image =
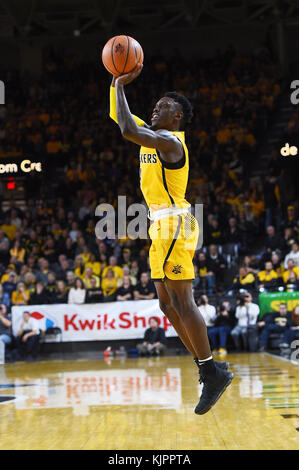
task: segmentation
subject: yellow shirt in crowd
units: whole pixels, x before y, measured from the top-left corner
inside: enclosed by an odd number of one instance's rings
[[[22,304],[27,306],[30,295],[28,288],[27,290],[26,288],[25,293],[28,298],[28,300],[26,301],[24,299],[23,294],[22,292],[14,291],[12,293],[11,300],[13,305],[20,305]]]
[[[0,228],[7,236],[10,240],[13,240],[18,229],[16,225],[12,224],[2,224]]]
[[[103,291],[103,295],[106,296],[111,295],[115,293],[117,289],[117,279],[113,278],[114,279],[103,278],[102,281],[101,286]]]
[[[120,266],[115,266],[113,267],[109,265],[110,266],[105,267],[102,274],[102,277],[105,277],[107,273],[108,270],[111,269],[113,270],[115,278],[122,278],[124,277],[122,269]]]
[[[85,268],[91,268],[93,272],[96,276],[99,276],[101,272],[101,263],[97,261],[93,262],[88,261],[85,265]]]
[[[88,289],[92,287],[91,282],[91,278],[88,278],[84,277],[83,280],[85,288]],[[96,284],[95,287],[100,287],[100,281],[99,277],[98,277],[94,275],[91,277],[96,280]]]
[[[239,282],[243,285],[250,284],[254,282],[255,282],[255,278],[253,274],[251,273],[247,273],[243,278],[239,278]],[[233,282],[236,282],[237,280],[237,278],[235,278]]]
[[[290,274],[290,270],[285,270],[282,276],[283,277],[283,281],[286,282],[287,282],[288,279]],[[299,277],[299,267],[294,267],[293,269],[293,273],[294,271],[297,277],[298,279]]]
[[[262,282],[267,281],[271,281],[273,279],[277,279],[278,277],[277,273],[272,269],[268,274],[266,271],[266,270],[261,271],[258,273],[258,277],[261,283]]]

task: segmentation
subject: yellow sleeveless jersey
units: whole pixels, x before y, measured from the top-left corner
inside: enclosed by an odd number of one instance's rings
[[[140,160],[140,176],[141,188],[145,201],[150,209],[156,210],[168,207],[174,207],[183,208],[191,206],[185,199],[185,194],[188,181],[189,171],[189,161],[188,150],[186,145],[184,132],[172,132],[181,142],[183,146],[184,154],[181,160],[175,163],[166,162],[160,155],[158,150],[153,148],[141,147],[139,156]]]

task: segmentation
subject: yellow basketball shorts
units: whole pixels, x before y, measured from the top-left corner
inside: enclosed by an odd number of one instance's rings
[[[198,239],[199,233],[198,221],[189,213],[181,215],[178,215],[158,220],[151,225],[149,229],[149,233],[152,243],[149,252],[149,257],[151,272],[151,279],[154,281],[161,281],[166,277],[173,280],[190,280],[194,279],[194,267],[192,262]]]

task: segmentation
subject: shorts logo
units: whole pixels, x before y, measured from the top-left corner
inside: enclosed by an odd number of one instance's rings
[[[182,272],[182,268],[184,268],[180,265],[175,265],[172,270],[173,273],[178,274]]]

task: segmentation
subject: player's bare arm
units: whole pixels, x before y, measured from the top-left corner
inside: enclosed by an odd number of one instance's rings
[[[169,162],[175,162],[181,159],[183,155],[183,148],[181,143],[168,129],[159,129],[155,130],[151,128],[140,127],[136,123],[130,111],[124,91],[124,86],[129,83],[138,76],[142,69],[141,64],[132,72],[118,77],[115,81],[117,112],[117,118],[120,129],[124,138],[133,142],[138,145],[150,148],[156,148],[160,151],[162,158]],[[155,122],[155,117],[161,113],[167,123],[167,116],[168,110],[171,106],[171,99],[164,98],[157,103],[154,109],[152,122]],[[176,126],[176,123],[169,122],[166,124]]]

